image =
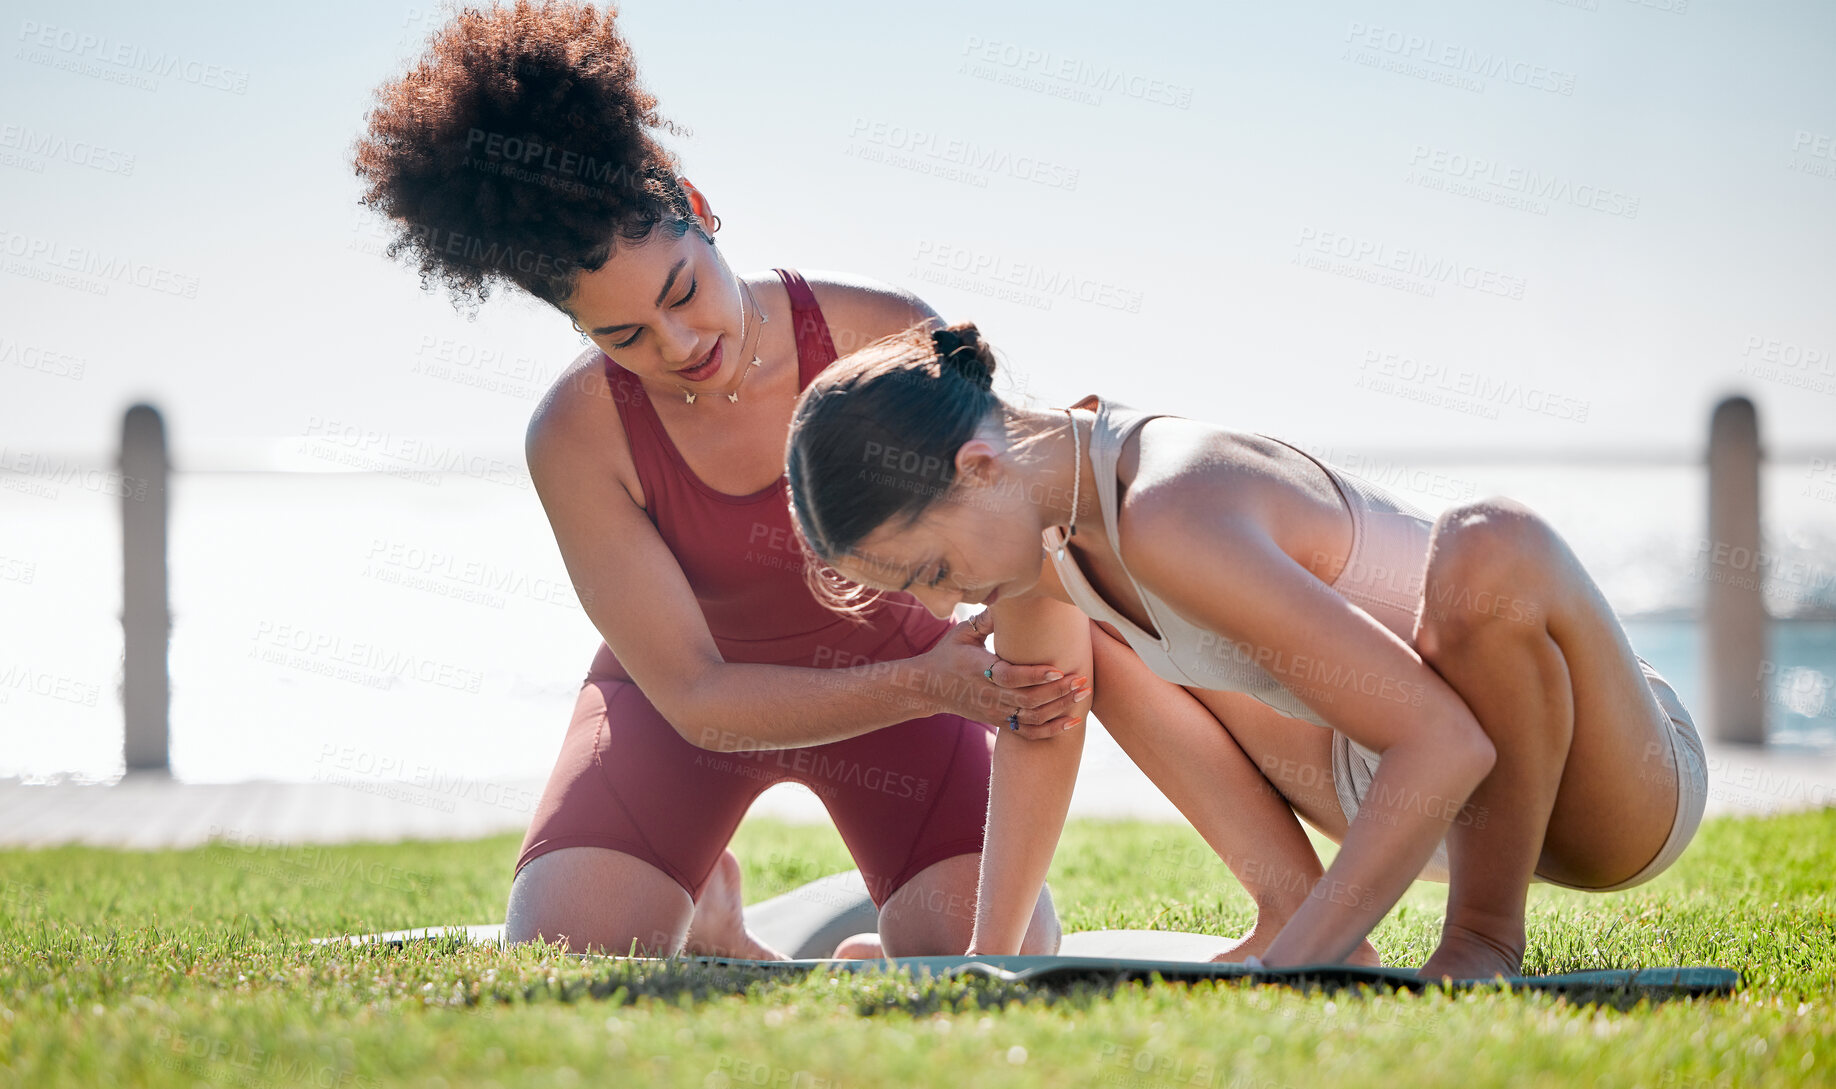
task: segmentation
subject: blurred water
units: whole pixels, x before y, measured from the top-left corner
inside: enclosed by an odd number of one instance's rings
[[[203,473],[176,476],[172,501],[172,764],[189,781],[340,778],[411,768],[446,776],[543,777],[551,764],[598,637],[571,592],[538,501],[520,476]],[[109,778],[121,771],[119,483],[107,474],[42,466],[0,476],[0,778]],[[1672,680],[1687,703],[1699,699],[1699,632],[1692,618],[1702,591],[1704,484],[1697,466],[1404,464],[1342,456],[1337,459],[1432,512],[1465,497],[1510,493],[1544,513],[1568,538],[1622,615],[1637,649]],[[1765,473],[1767,596],[1775,614],[1807,617],[1773,624],[1768,688],[1772,736],[1783,746],[1836,748],[1836,482],[1817,464],[1773,464]],[[1098,768],[1123,757],[1097,732],[1088,758]]]

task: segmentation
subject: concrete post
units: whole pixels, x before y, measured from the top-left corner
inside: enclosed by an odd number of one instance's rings
[[[155,407],[139,403],[128,410],[123,425],[121,453],[124,580],[122,623],[124,628],[124,752],[127,771],[168,771],[168,670],[169,614],[167,559],[167,507],[168,462],[163,420]]]
[[[1755,405],[1746,397],[1732,396],[1717,404],[1712,417],[1708,456],[1709,487],[1703,668],[1709,735],[1719,742],[1765,744],[1766,703],[1761,666],[1767,655],[1768,620],[1762,592],[1764,566],[1761,561],[1759,470],[1761,455]]]

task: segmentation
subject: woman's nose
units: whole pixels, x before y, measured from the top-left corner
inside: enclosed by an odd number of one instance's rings
[[[910,591],[927,610],[940,619],[950,619],[960,598],[955,592],[945,587],[936,588],[922,587],[913,587]]]
[[[665,319],[656,323],[653,328],[659,353],[664,363],[674,370],[694,363],[699,356],[705,354],[712,346],[712,342],[704,342],[694,329],[682,322]]]

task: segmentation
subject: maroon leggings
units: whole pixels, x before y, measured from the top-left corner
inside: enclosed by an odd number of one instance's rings
[[[806,785],[824,801],[877,906],[924,869],[942,860],[981,851],[995,731],[983,724],[945,713],[911,720],[840,742],[804,748],[720,753],[703,750],[684,740],[626,675],[603,644],[576,702],[572,720],[517,861],[518,871],[534,857],[564,847],[600,847],[622,852],[655,866],[697,899],[751,802],[768,786],[787,779]]]

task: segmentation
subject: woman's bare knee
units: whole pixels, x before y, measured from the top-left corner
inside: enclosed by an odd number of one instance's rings
[[[505,941],[512,944],[538,940],[566,944],[570,951],[624,954],[634,949],[652,955],[671,955],[682,947],[694,906],[686,891],[660,870],[632,856],[606,848],[576,847],[552,851],[526,862],[513,881],[506,908]]]

